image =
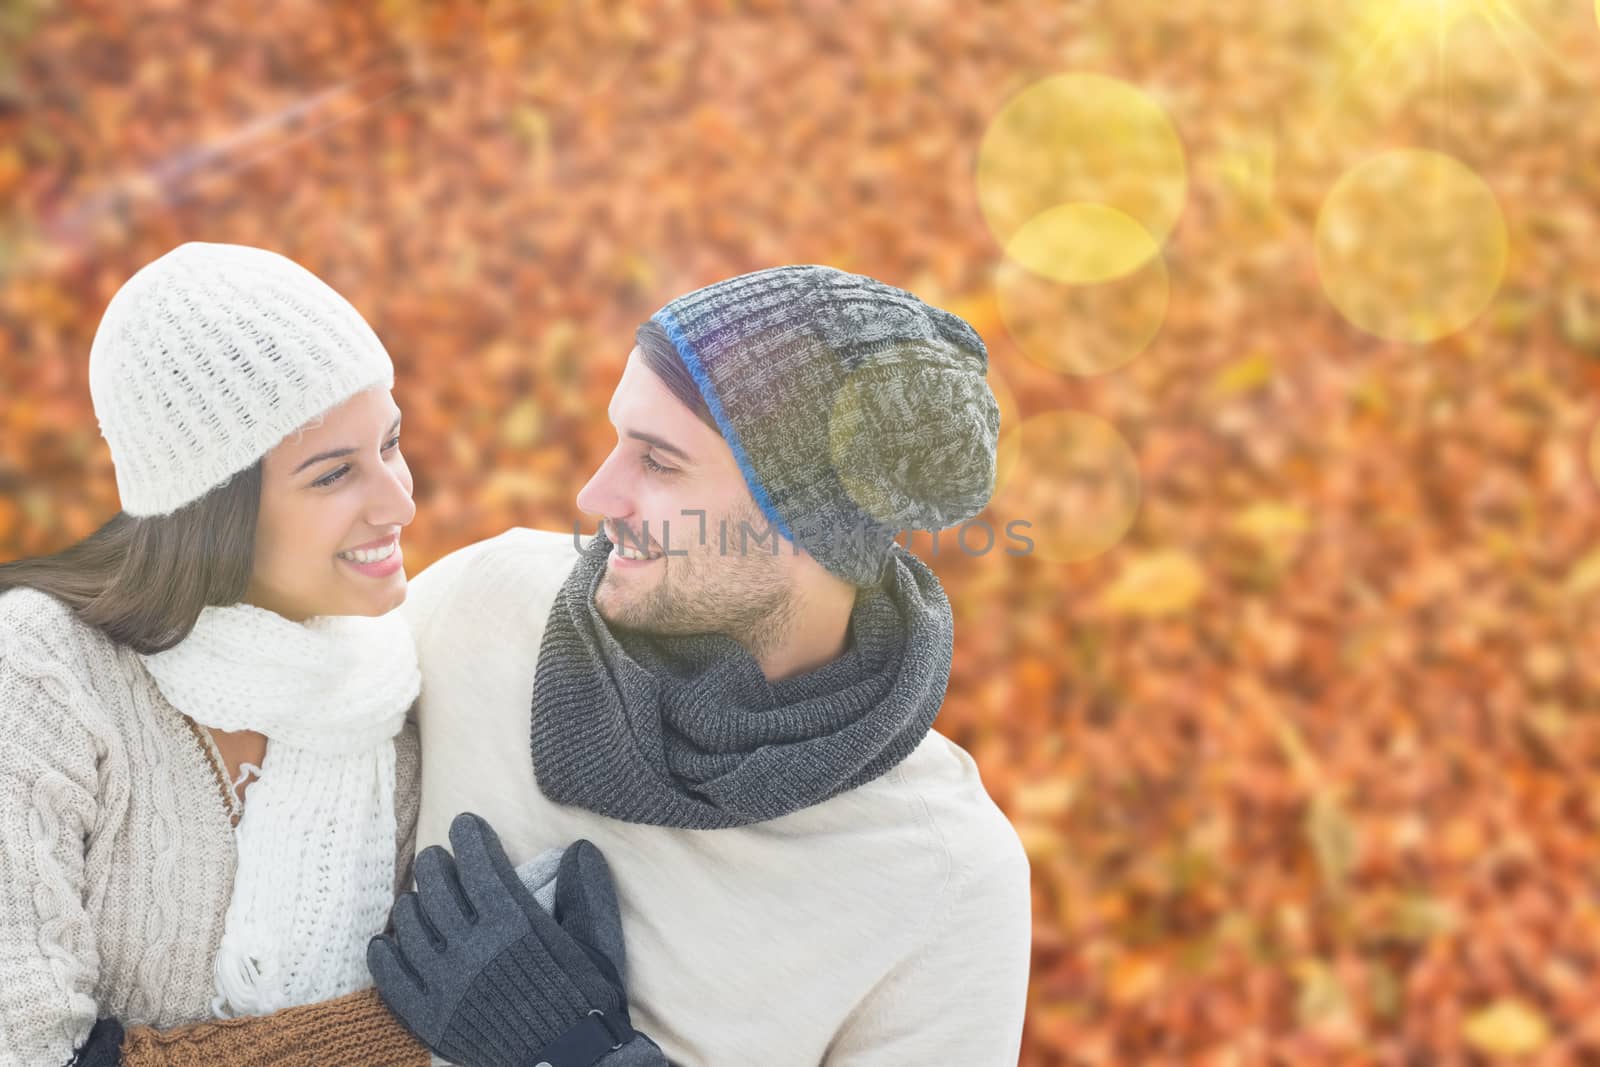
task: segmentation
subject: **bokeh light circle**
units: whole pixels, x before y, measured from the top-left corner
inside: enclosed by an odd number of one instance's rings
[[[1050,250],[1080,240],[1091,227],[1113,236],[1101,245],[1129,249],[1111,254],[1121,262],[1143,263],[1130,273],[1091,285],[1059,285],[1026,266],[1022,257],[1009,254],[996,269],[995,287],[1000,316],[1013,340],[1029,359],[1055,372],[1086,376],[1104,373],[1125,364],[1147,348],[1164,323],[1171,291],[1166,263],[1150,234],[1136,221],[1115,208],[1073,204],[1045,211],[1021,229],[1012,243],[1025,242],[1042,257],[1072,258],[1076,252]],[[1091,215],[1073,210],[1084,207],[1096,208]]]
[[[1482,178],[1454,158],[1431,150],[1403,149],[1380,154],[1352,168],[1333,186],[1318,215],[1315,243],[1319,274],[1326,295],[1343,316],[1359,328],[1391,340],[1426,343],[1461,329],[1482,311],[1497,290],[1505,272],[1508,239],[1506,225],[1497,200]]]
[[[995,526],[998,539],[1008,550],[1057,562],[1077,562],[1097,555],[1116,545],[1132,525],[1142,496],[1142,482],[1136,455],[1117,429],[1104,418],[1080,411],[1053,411],[1029,417],[1010,432],[1020,438],[1018,464],[1005,489],[996,495],[986,515]],[[1032,549],[1024,552],[1021,536],[1032,540]]]
[[[1103,75],[1073,72],[1048,77],[1024,89],[1003,106],[986,131],[978,152],[977,186],[980,208],[999,244],[1009,247],[1016,232],[1043,212],[1065,203],[1104,204],[1137,221],[1158,249],[1170,233],[1182,209],[1187,189],[1187,167],[1181,142],[1167,114],[1149,96],[1123,81]],[[1051,278],[1048,256],[1043,262],[1024,260],[1022,265]],[[1123,273],[1140,264],[1129,263]]]
[[[1045,278],[1068,284],[1092,284],[1123,277],[1160,254],[1158,244],[1137,220],[1115,207],[1103,204],[1074,202],[1047,209],[1019,227],[1005,247],[1006,257]]]

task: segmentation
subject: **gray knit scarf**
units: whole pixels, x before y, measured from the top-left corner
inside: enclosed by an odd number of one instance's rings
[[[839,658],[806,673],[770,684],[745,647],[726,635],[655,635],[607,625],[593,603],[612,543],[601,533],[588,544],[557,595],[543,635],[532,698],[532,759],[538,785],[549,799],[626,821],[679,828],[712,829],[747,825],[798,811],[873,780],[903,760],[924,739],[944,700],[951,660],[954,626],[949,601],[936,575],[916,556],[893,544],[887,573],[876,586],[859,588],[850,619],[849,648]]]

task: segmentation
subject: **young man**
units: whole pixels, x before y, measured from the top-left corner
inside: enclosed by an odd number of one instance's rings
[[[576,498],[601,529],[585,546],[572,533],[514,529],[450,554],[413,580],[405,609],[417,639],[424,680],[420,714],[424,768],[419,844],[440,843],[458,811],[482,815],[517,862],[580,838],[596,844],[613,871],[627,948],[626,993],[633,1023],[676,1063],[715,1067],[1017,1063],[1030,953],[1029,869],[1015,832],[989,797],[969,754],[931,728],[945,694],[953,642],[951,607],[934,572],[892,540],[898,530],[947,528],[979,513],[992,493],[998,410],[985,380],[987,349],[968,323],[887,284],[826,267],[793,265],[727,279],[669,302],[640,331],[607,411],[619,441]],[[467,976],[410,983],[435,1003],[486,979],[494,949],[464,949],[447,964]],[[463,882],[486,848],[453,836]],[[419,865],[420,911],[429,907],[423,871],[455,869],[438,849]],[[438,918],[410,925],[450,954]]]

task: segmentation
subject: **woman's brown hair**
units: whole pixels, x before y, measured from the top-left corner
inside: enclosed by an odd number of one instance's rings
[[[146,654],[169,649],[189,634],[204,606],[238,604],[246,593],[253,566],[255,532],[260,500],[261,464],[259,460],[223,485],[167,516],[134,517],[120,511],[88,537],[53,554],[0,564],[0,593],[16,587],[33,587],[62,601],[84,622],[100,630],[116,643]]]

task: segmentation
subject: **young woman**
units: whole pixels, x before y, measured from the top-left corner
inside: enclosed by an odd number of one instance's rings
[[[396,891],[408,884],[419,786],[416,731],[408,716],[421,685],[413,645],[396,609],[407,595],[398,536],[414,515],[388,353],[355,309],[309,272],[275,253],[239,246],[187,243],[138,271],[110,301],[91,348],[89,374],[95,412],[112,454],[122,511],[88,538],[53,555],[0,566],[0,1064],[428,1064],[429,1056],[377,1000],[365,963],[368,939],[382,930]]]

